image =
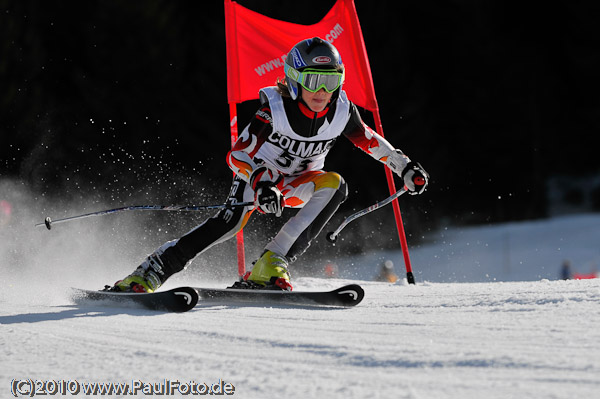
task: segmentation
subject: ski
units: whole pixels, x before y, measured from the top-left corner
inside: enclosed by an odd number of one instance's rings
[[[361,302],[364,297],[364,290],[358,285],[354,284],[350,284],[331,291],[287,291],[252,289],[242,289],[230,288],[222,289],[193,287],[198,293],[200,301],[212,302],[235,303],[247,303],[260,304],[314,306],[338,306],[349,307],[354,306]]]
[[[136,293],[128,292],[98,291],[73,288],[73,300],[77,303],[85,303],[91,301],[97,301],[107,303],[117,304],[123,306],[136,306],[152,310],[172,312],[185,312],[195,307],[198,301],[198,293],[194,288],[188,287],[180,287],[165,291],[161,291],[153,293]]]
[[[364,290],[358,284],[351,284],[329,291],[287,291],[252,289],[180,287],[169,290],[152,293],[141,293],[89,290],[73,288],[73,300],[77,303],[87,303],[91,301],[122,306],[137,307],[153,310],[173,312],[185,312],[195,307],[198,301],[225,303],[233,304],[237,303],[275,305],[324,306],[334,306],[349,307],[354,306],[361,302],[364,297]]]

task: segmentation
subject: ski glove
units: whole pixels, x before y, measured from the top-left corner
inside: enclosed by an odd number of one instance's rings
[[[399,176],[401,176],[402,172],[410,161],[410,159],[399,150],[395,149],[395,150],[390,152],[387,156],[385,163],[393,172]]]
[[[269,183],[274,185],[278,183],[283,177],[280,173],[271,167],[264,165],[256,168],[252,173],[249,178],[249,183],[255,192],[259,183]]]
[[[404,182],[406,189],[410,195],[415,195],[423,193],[425,191],[428,184],[429,176],[419,163],[410,161],[402,171],[401,176]]]
[[[256,186],[255,195],[255,205],[260,213],[274,213],[276,217],[280,217],[285,205],[285,198],[274,183],[266,182],[258,182]]]

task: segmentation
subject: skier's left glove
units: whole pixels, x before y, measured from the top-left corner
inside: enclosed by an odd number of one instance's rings
[[[429,176],[419,163],[413,162],[405,155],[400,150],[396,149],[390,154],[388,156],[385,163],[393,172],[402,178],[406,189],[410,195],[416,195],[424,192],[428,184]]]
[[[409,162],[404,169],[401,174],[405,187],[410,195],[415,195],[423,193],[425,191],[428,184],[429,177],[428,173],[424,170],[420,164],[416,162]]]
[[[255,194],[255,205],[260,213],[274,213],[276,217],[280,217],[285,206],[285,199],[283,195],[273,182],[259,182],[256,187]]]
[[[396,175],[401,176],[403,171],[407,165],[411,160],[399,150],[397,149],[388,154],[385,163]]]

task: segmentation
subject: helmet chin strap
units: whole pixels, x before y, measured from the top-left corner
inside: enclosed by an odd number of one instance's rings
[[[309,109],[311,109],[310,108],[307,103],[303,100],[302,95],[302,91],[303,89],[301,85],[299,83],[298,86],[298,95],[296,99],[299,103],[301,103]]]

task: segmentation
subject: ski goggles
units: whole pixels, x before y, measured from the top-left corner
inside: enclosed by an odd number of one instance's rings
[[[332,93],[340,87],[344,80],[344,73],[331,70],[331,71],[315,69],[306,69],[301,72],[285,63],[284,69],[286,76],[300,84],[303,88],[312,93],[314,93],[322,89],[329,93]]]

